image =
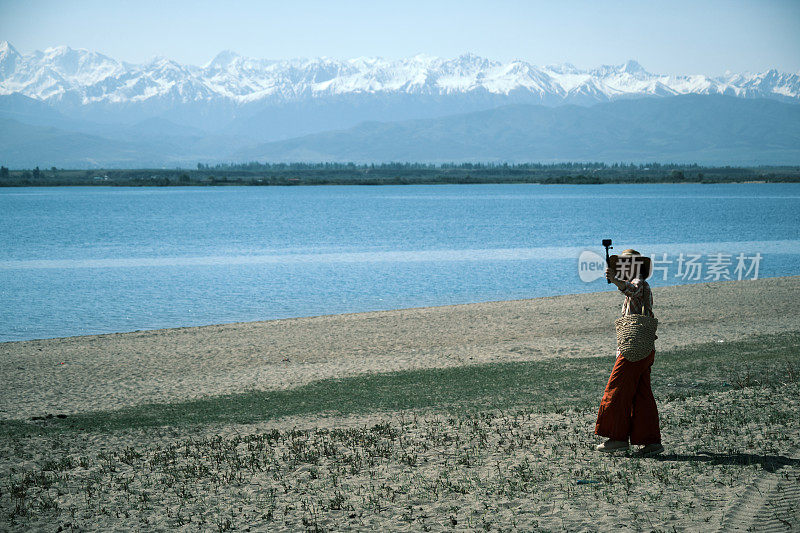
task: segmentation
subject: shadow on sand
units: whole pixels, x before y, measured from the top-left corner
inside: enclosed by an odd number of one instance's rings
[[[724,454],[700,451],[695,455],[673,454],[663,454],[651,457],[652,459],[662,461],[675,461],[702,462],[714,465],[746,465],[759,464],[765,470],[769,472],[774,472],[786,466],[800,466],[800,459],[793,458],[779,455],[761,455],[740,453],[734,454]]]

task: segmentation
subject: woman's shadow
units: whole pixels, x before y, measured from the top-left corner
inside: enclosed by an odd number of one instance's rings
[[[774,472],[786,466],[800,466],[800,459],[779,455],[763,455],[742,453],[726,454],[711,452],[700,451],[696,455],[674,454],[661,454],[650,458],[661,461],[674,461],[701,462],[713,465],[740,465],[744,466],[758,464],[767,472]]]

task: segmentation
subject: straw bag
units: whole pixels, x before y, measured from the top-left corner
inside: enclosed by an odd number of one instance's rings
[[[644,359],[654,350],[658,320],[654,317],[638,314],[629,314],[616,319],[615,324],[619,354],[629,361],[634,362]]]

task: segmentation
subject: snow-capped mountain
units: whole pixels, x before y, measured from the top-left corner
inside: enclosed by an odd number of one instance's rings
[[[753,74],[743,73],[714,77],[702,75],[669,76],[650,73],[635,61],[583,70],[569,64],[537,66],[522,60],[500,62],[469,54],[450,59],[422,55],[396,60],[364,57],[345,60],[325,58],[280,60],[252,59],[224,50],[204,66],[185,65],[161,56],[143,64],[129,64],[95,52],[61,46],[23,55],[6,41],[0,44],[0,163],[13,166],[53,165],[71,167],[168,165],[268,157],[278,160],[353,157],[376,160],[394,153],[372,137],[382,131],[393,139],[387,146],[406,146],[398,140],[406,133],[416,138],[407,128],[393,129],[385,123],[409,122],[432,131],[430,144],[443,154],[460,154],[447,146],[460,146],[473,132],[491,131],[502,137],[491,156],[492,160],[577,157],[574,144],[587,145],[587,123],[581,112],[612,113],[618,125],[628,131],[642,131],[653,121],[661,123],[673,113],[683,113],[673,129],[652,136],[697,131],[706,120],[725,120],[728,125],[697,139],[695,145],[712,147],[710,153],[666,151],[635,137],[628,148],[613,147],[617,156],[657,160],[684,155],[700,161],[727,161],[736,154],[750,161],[794,161],[796,154],[766,134],[758,137],[772,146],[766,149],[751,138],[725,139],[720,131],[753,131],[757,123],[786,143],[795,143],[798,133],[788,125],[773,131],[776,117],[793,114],[800,99],[800,74],[769,71]],[[494,122],[508,120],[509,113],[480,113],[509,106],[530,115],[529,127],[541,130],[546,139],[562,139],[545,157],[535,145],[509,153],[510,146],[522,138],[541,145],[545,141],[518,133],[511,136],[507,123],[481,124],[485,117]],[[330,139],[347,139],[375,150],[327,149],[338,145]],[[411,146],[396,158],[429,158],[425,151]],[[671,99],[699,98],[698,102],[683,103],[669,104]],[[372,132],[363,138],[345,130]],[[481,151],[457,156],[469,161]],[[608,137],[601,126],[595,136]],[[559,104],[579,104],[573,110]]]
[[[650,73],[633,60],[617,66],[603,66],[589,70],[580,70],[569,64],[539,67],[520,60],[503,63],[468,54],[452,59],[422,55],[391,61],[378,58],[268,60],[247,58],[226,50],[202,67],[183,65],[162,57],[140,65],[121,62],[98,53],[61,46],[23,56],[7,41],[0,45],[0,94],[18,93],[54,105],[124,104],[157,100],[179,103],[222,101],[239,105],[259,102],[274,104],[338,96],[399,94],[443,97],[462,94],[527,97],[545,104],[574,103],[584,104],[636,96],[667,96],[690,93],[772,98],[800,102],[800,76],[795,73],[781,73],[774,70],[753,74],[732,74],[720,77],[700,75],[669,76]]]

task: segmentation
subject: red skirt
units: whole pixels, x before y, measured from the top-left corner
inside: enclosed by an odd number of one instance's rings
[[[636,362],[631,362],[622,357],[618,356],[607,385],[599,409],[595,431],[596,435],[620,441],[629,441],[632,445],[660,443],[661,439],[657,406],[651,389],[650,372],[654,359],[655,349],[648,357]]]

